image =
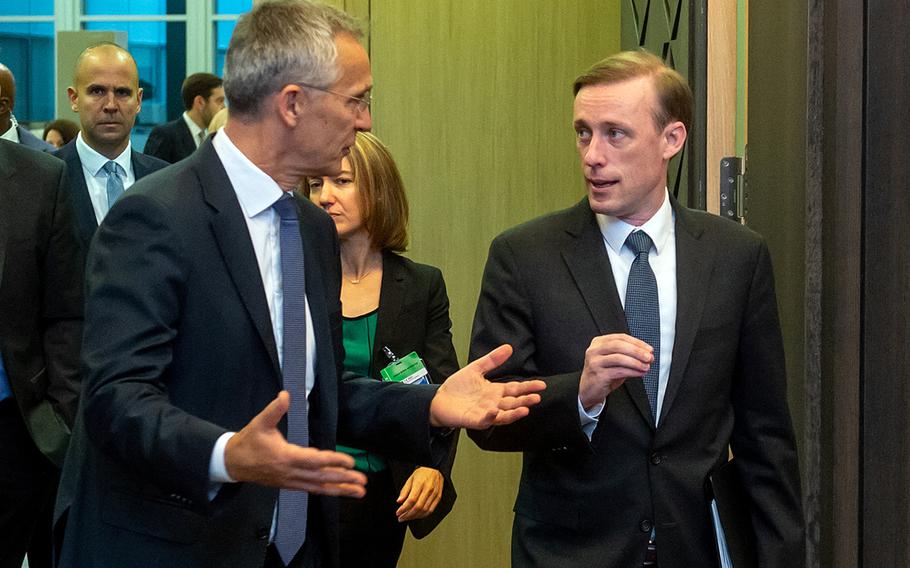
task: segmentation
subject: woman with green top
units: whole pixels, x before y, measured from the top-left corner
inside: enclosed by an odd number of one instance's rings
[[[338,232],[341,254],[344,357],[344,370],[378,379],[384,374],[401,378],[419,379],[424,373],[431,382],[440,383],[459,368],[451,337],[447,294],[441,273],[436,267],[415,263],[399,255],[407,246],[408,204],[397,167],[385,146],[372,134],[359,132],[338,176],[307,179],[309,198],[332,216]],[[368,475],[367,494],[363,499],[341,498],[341,568],[394,567],[400,554],[407,524],[417,539],[430,532],[452,508],[456,495],[449,476],[455,448],[441,470],[401,463],[362,450],[338,446],[355,458],[356,468]],[[424,362],[425,374],[416,363],[412,352]],[[401,364],[389,367],[400,356]]]

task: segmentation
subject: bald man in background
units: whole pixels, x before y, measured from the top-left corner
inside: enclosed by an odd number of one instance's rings
[[[19,125],[13,113],[15,102],[16,87],[14,76],[8,67],[0,63],[0,103],[0,139],[4,139],[21,144],[26,147],[47,152],[51,152],[55,150],[53,146],[41,140],[26,129]]]
[[[78,234],[86,252],[98,225],[107,213],[114,201],[137,180],[168,165],[165,161],[132,150],[130,139],[131,130],[141,109],[142,91],[138,83],[138,70],[134,59],[128,51],[113,43],[103,43],[84,49],[77,60],[74,71],[73,84],[67,90],[72,110],[78,113],[81,129],[77,137],[54,154],[66,162],[70,195]]]

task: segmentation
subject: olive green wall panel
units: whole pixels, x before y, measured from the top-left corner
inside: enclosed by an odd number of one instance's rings
[[[370,48],[374,78],[374,132],[388,144],[401,169],[411,201],[411,258],[441,267],[448,286],[456,347],[464,364],[467,353],[470,328],[489,242],[502,230],[543,213],[572,205],[584,195],[571,124],[573,79],[594,62],[620,49],[620,1],[484,0],[370,0]],[[453,512],[434,533],[420,542],[408,537],[400,566],[405,567],[508,566],[512,509],[520,467],[520,455],[481,452],[463,435],[454,472],[459,498]]]

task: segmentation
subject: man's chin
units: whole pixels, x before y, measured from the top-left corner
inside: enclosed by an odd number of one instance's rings
[[[616,212],[616,205],[613,200],[604,195],[595,193],[589,190],[588,193],[588,202],[590,207],[593,212],[606,215],[615,216]]]

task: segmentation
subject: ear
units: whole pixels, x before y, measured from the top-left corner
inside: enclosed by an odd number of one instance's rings
[[[300,86],[292,84],[288,84],[277,93],[274,100],[281,121],[291,127],[296,126],[300,120],[303,110],[312,103],[308,95]]]
[[[687,133],[685,125],[680,120],[669,124],[665,127],[662,134],[665,144],[663,158],[668,160],[681,151],[687,138]]]
[[[78,94],[76,90],[73,86],[67,87],[67,94],[71,104],[71,110],[74,112],[78,112],[77,108]]]
[[[192,108],[199,110],[200,109],[204,108],[204,107],[206,103],[205,99],[201,95],[197,95],[194,99]]]
[[[0,114],[6,113],[11,111],[10,98],[4,96],[0,96]]]
[[[141,110],[141,106],[143,94],[144,90],[141,87],[137,88],[137,105],[138,103],[137,111],[137,115]]]

